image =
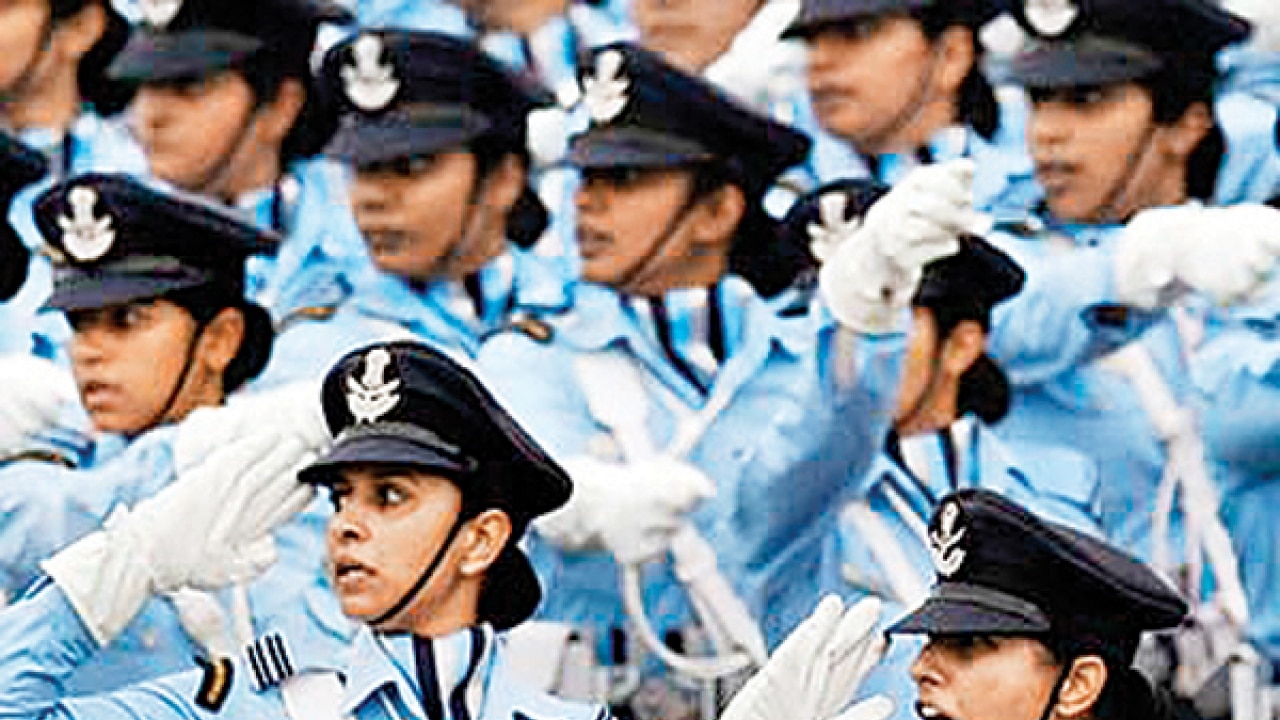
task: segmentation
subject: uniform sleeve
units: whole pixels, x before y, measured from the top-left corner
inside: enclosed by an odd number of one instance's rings
[[[597,430],[573,372],[573,352],[552,342],[539,342],[514,330],[494,336],[482,346],[477,361],[486,384],[504,406],[534,437],[551,455],[559,460],[586,453],[589,439]]]
[[[1198,350],[1192,361],[1192,372],[1201,405],[1201,421],[1206,447],[1213,459],[1232,468],[1234,477],[1264,476],[1280,474],[1280,443],[1275,442],[1280,433],[1280,339],[1239,326],[1222,331]]]
[[[987,351],[999,362],[1014,386],[1041,384],[1107,353],[1134,339],[1152,325],[1159,315],[1137,311],[1118,304],[1114,295],[1111,253],[1100,247],[1055,248],[1044,238],[1021,239],[998,233],[992,238],[994,243],[1014,257],[1027,273],[1026,285],[1018,295],[994,309]]]
[[[138,440],[125,452],[97,468],[86,470],[72,470],[48,463],[34,462],[15,463],[0,470],[0,589],[11,597],[19,593],[40,574],[38,563],[99,527],[117,504],[131,505],[155,493],[173,479],[173,469],[170,443],[172,435],[165,431],[157,431]]]
[[[198,673],[187,673],[105,695],[71,699],[64,698],[64,688],[76,669],[97,653],[96,643],[57,586],[49,582],[37,591],[0,613],[0,720],[72,720],[180,720],[213,717],[192,706],[188,698],[194,697],[200,679]]]

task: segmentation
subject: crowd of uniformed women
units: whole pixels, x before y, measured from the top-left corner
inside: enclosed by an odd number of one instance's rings
[[[1171,694],[1136,713],[1269,720],[1280,658],[1280,348],[1280,4],[1267,0],[5,0],[0,10],[0,448],[0,717],[528,718],[615,716],[712,720],[745,683],[731,718],[829,720],[849,696],[787,682],[807,658],[846,664],[830,682],[891,699],[895,719],[988,720],[991,705],[928,701],[943,655],[965,657],[973,688],[985,688],[974,654],[1015,652],[1005,635],[1033,637],[1054,682],[1014,720],[1121,716],[1087,656],[1131,684],[1129,661]],[[869,596],[889,621],[915,608],[877,665],[879,626]],[[889,706],[862,704],[845,717],[878,720]],[[819,698],[770,708],[771,695]],[[818,606],[831,593],[854,608]]]

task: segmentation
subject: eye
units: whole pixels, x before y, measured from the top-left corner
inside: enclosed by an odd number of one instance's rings
[[[407,494],[399,487],[392,483],[380,483],[376,488],[376,498],[379,506],[386,507],[394,507],[404,502],[407,498]]]
[[[432,154],[400,157],[383,162],[374,163],[361,167],[359,173],[377,176],[390,176],[403,179],[412,178],[428,173],[437,167],[439,163],[439,156]]]
[[[342,484],[335,484],[328,487],[329,499],[335,511],[341,511],[343,507],[343,502],[350,494],[350,486]]]
[[[830,27],[831,33],[847,41],[861,41],[869,39],[878,33],[884,26],[886,17],[880,16],[870,16],[865,18],[834,24]]]
[[[602,185],[618,189],[630,188],[638,185],[651,176],[651,173],[637,167],[618,167],[614,168],[607,168],[593,169],[585,172],[583,178],[584,182],[589,185]]]
[[[108,322],[112,328],[120,330],[128,330],[137,328],[143,325],[150,319],[150,306],[138,304],[129,304],[110,308]]]

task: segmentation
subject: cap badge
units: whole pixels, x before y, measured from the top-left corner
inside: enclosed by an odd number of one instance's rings
[[[111,215],[95,218],[94,209],[98,200],[97,192],[93,188],[86,186],[79,186],[70,190],[67,199],[71,213],[70,217],[62,216],[57,219],[59,225],[63,232],[63,243],[67,252],[76,259],[82,262],[91,262],[103,257],[111,248],[116,236]]]
[[[1079,8],[1073,0],[1026,0],[1025,11],[1026,19],[1034,30],[1043,37],[1050,38],[1055,38],[1060,36],[1068,30],[1079,15]]]
[[[627,93],[631,83],[621,75],[623,55],[618,50],[608,50],[599,54],[596,58],[594,77],[588,76],[583,78],[583,100],[593,121],[599,124],[609,123],[619,116],[626,107],[630,99]]]
[[[401,397],[397,392],[402,382],[398,379],[387,380],[386,374],[392,358],[386,348],[375,348],[365,356],[363,377],[357,380],[352,373],[347,379],[347,397],[349,410],[357,423],[375,423],[399,403]]]
[[[833,191],[819,197],[819,222],[809,224],[807,230],[810,240],[810,249],[814,257],[823,262],[829,259],[840,245],[851,238],[862,226],[862,219],[859,215],[846,219],[846,211],[848,198],[843,192]]]
[[[961,521],[961,508],[954,502],[949,502],[942,508],[937,529],[929,532],[931,558],[939,574],[945,577],[953,576],[961,567],[967,556],[966,551],[958,546],[967,535],[967,528],[959,525]]]
[[[341,68],[341,74],[347,96],[356,107],[366,112],[374,112],[386,108],[394,98],[400,87],[400,83],[395,77],[395,66],[390,63],[383,64],[382,57],[384,49],[381,41],[376,35],[363,35],[352,44],[352,64]]]
[[[164,29],[178,14],[182,6],[182,0],[139,0],[140,11],[144,20],[147,24],[159,29]]]

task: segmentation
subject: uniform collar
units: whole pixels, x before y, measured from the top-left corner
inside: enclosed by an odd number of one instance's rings
[[[435,688],[425,693],[427,705],[432,705],[431,697],[438,698],[443,717],[430,716],[429,720],[459,720],[461,705],[465,704],[467,718],[479,718],[485,699],[485,692],[496,658],[494,632],[489,625],[479,625],[443,637],[427,639],[404,633],[382,634],[363,627],[354,640],[342,708],[342,713],[354,717],[362,707],[375,702],[387,687],[395,687],[401,701],[411,706],[414,717],[424,716],[424,693],[418,678],[434,682]]]

